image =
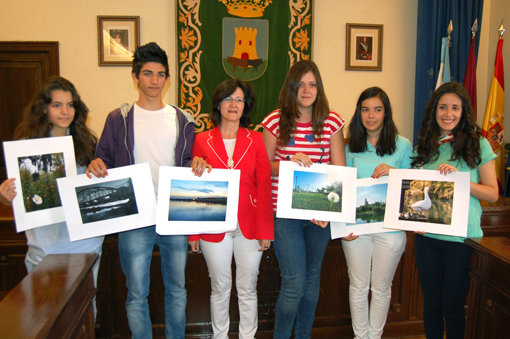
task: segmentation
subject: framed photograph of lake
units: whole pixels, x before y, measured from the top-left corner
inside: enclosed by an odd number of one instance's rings
[[[57,179],[58,186],[63,203],[69,234],[72,241],[135,229],[150,226],[155,224],[156,201],[152,179],[148,162],[129,166],[108,169],[108,175],[104,178],[88,178],[85,174],[72,177]]]
[[[14,213],[16,228],[18,232],[33,228],[65,221],[64,211],[57,187],[57,179],[68,176],[74,176],[77,174],[72,136],[65,136],[3,142],[7,173],[9,178],[15,178],[15,185],[17,194],[12,203]]]
[[[162,166],[159,173],[158,200],[157,213],[156,232],[161,235],[221,233],[235,230],[237,226],[237,217],[239,193],[240,170],[212,169],[210,173],[205,173],[200,177],[195,176],[190,168]]]
[[[441,174],[436,170],[400,169],[391,169],[389,174],[387,202],[384,219],[384,228],[398,229],[465,237],[467,233],[468,216],[470,189],[470,176],[468,172],[455,172],[445,175]]]
[[[280,161],[277,208],[277,218],[283,218],[309,220],[313,219],[325,221],[350,222],[355,222],[355,199],[349,198],[356,195],[356,178],[357,172],[356,168],[313,163],[312,167],[302,167],[292,161]]]
[[[353,235],[359,235],[395,231],[384,228],[384,220],[388,183],[388,175],[377,179],[371,178],[356,179],[356,223],[331,222],[331,239],[341,238],[353,233]]]

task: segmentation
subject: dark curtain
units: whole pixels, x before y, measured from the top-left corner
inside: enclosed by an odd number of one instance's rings
[[[426,104],[434,90],[439,70],[441,51],[441,38],[447,36],[447,28],[451,18],[453,29],[451,36],[450,55],[450,62],[451,80],[463,83],[469,51],[472,24],[478,18],[479,27],[481,27],[483,0],[418,0],[418,9],[417,45],[416,62],[415,93],[414,122],[414,143],[416,143]],[[476,56],[478,51],[480,31],[477,32],[476,39]]]

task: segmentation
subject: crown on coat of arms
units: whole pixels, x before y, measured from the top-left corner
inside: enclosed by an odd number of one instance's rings
[[[272,0],[217,0],[224,4],[227,8],[228,13],[235,16],[251,18],[252,17],[259,17],[263,16],[265,8],[272,3]]]

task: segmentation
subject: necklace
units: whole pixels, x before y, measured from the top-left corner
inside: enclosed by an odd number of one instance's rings
[[[235,164],[233,158],[234,150],[236,141],[235,137],[234,139],[223,139],[227,156],[227,166],[229,169],[233,169],[235,166]]]
[[[230,156],[229,156],[227,161],[227,165],[231,170],[234,166],[234,162],[232,157]]]

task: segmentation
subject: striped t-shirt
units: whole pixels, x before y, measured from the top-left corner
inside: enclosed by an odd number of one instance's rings
[[[291,138],[288,144],[283,147],[277,144],[274,161],[290,160],[294,154],[300,152],[309,156],[312,161],[325,164],[329,164],[330,160],[330,142],[331,136],[339,131],[343,128],[345,121],[336,113],[331,111],[324,123],[323,133],[319,138],[313,135],[313,126],[311,121],[306,123],[296,122],[296,130],[291,133]],[[279,135],[279,130],[280,110],[276,110],[265,117],[261,124],[269,132],[277,138]],[[278,176],[272,176],[272,193],[273,209],[276,211],[278,185]]]

